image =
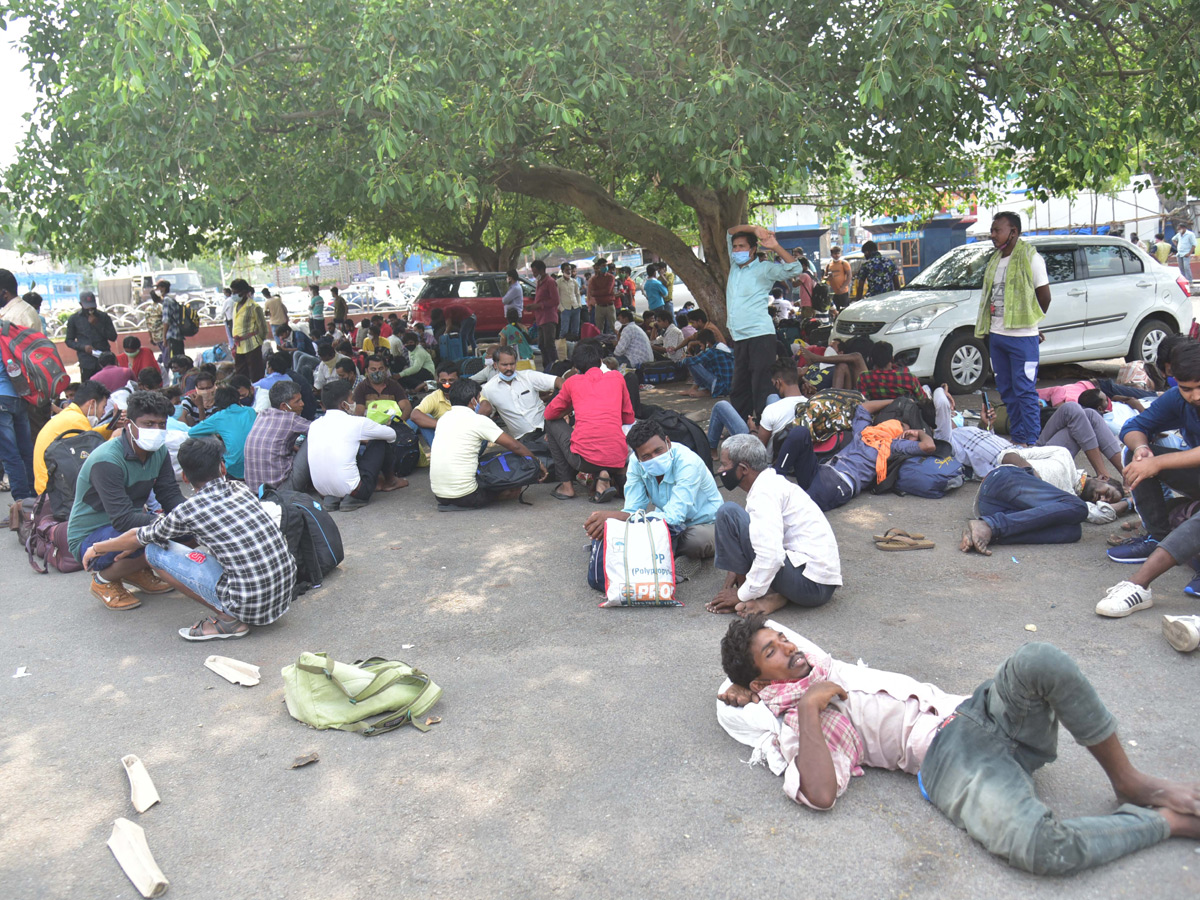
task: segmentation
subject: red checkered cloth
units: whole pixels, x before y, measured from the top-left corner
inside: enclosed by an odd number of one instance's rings
[[[869,400],[895,399],[900,397],[909,396],[920,399],[925,397],[920,381],[904,367],[866,371],[861,374],[858,383],[858,390]]]

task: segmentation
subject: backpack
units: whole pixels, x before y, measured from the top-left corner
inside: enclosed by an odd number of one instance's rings
[[[684,380],[688,377],[686,368],[670,360],[658,360],[642,364],[637,368],[640,384],[660,384]]]
[[[812,288],[811,299],[811,304],[813,309],[817,312],[824,312],[828,311],[831,301],[830,291],[827,284],[822,282],[817,284]]]
[[[853,422],[857,409],[865,400],[860,392],[838,389],[827,389],[811,397],[808,403],[798,408],[794,425],[808,428],[814,442],[826,440],[840,432],[853,430]]]
[[[946,492],[960,487],[964,483],[965,477],[962,464],[951,456],[943,457],[927,456],[906,458],[900,463],[894,489],[896,493],[936,499],[943,497]]]
[[[412,473],[418,466],[421,454],[419,435],[405,421],[393,421],[391,425],[397,436],[394,446],[393,474],[398,477],[404,477]]]
[[[62,573],[72,573],[84,570],[82,564],[71,554],[68,544],[68,523],[64,521],[57,521],[49,514],[45,503],[47,495],[43,495],[38,501],[33,514],[33,527],[26,541],[26,548],[29,564],[38,573],[47,574],[51,566]]]
[[[303,522],[304,532],[299,541],[299,546],[292,551],[297,563],[297,581],[306,581],[314,588],[320,586],[324,578],[344,560],[344,551],[339,529],[330,514],[320,503],[305,493],[283,489],[262,489],[260,493],[260,499],[279,504],[284,511],[284,523],[293,513]],[[288,537],[288,527],[286,523],[281,529]]]
[[[481,357],[471,356],[473,357],[465,357],[460,364],[459,375],[461,377],[468,378],[479,373],[485,366],[486,360]]]
[[[54,344],[42,334],[0,319],[0,364],[6,365],[10,361],[15,361],[21,370],[20,375],[10,378],[15,393],[34,406],[43,406],[62,393],[70,382],[70,377]]]
[[[316,574],[318,586],[320,582],[320,569],[308,538],[307,526],[300,511],[290,503],[285,503],[274,490],[265,486],[261,486],[258,495],[263,504],[275,504],[280,510],[279,529],[287,543],[289,551],[297,565],[297,573],[294,584],[293,600],[313,587],[312,577]]]
[[[903,423],[907,428],[927,431],[934,428],[936,423],[935,412],[931,401],[922,402],[911,397],[901,397],[894,400],[886,407],[875,415],[872,421],[873,426],[889,420],[897,420]]]
[[[536,458],[523,457],[511,451],[501,451],[481,456],[476,475],[479,488],[491,492],[499,492],[519,488],[523,489],[518,499],[522,505],[533,505],[524,499],[524,489],[540,480],[541,476],[541,466]]]
[[[711,448],[705,432],[696,422],[674,410],[661,408],[644,403],[641,410],[645,417],[658,423],[673,443],[679,443],[694,451],[712,470]]]
[[[381,734],[410,723],[420,731],[427,731],[429,725],[419,720],[440,698],[442,691],[426,674],[401,662],[374,657],[350,665],[336,662],[324,653],[303,652],[295,664],[282,669],[287,709],[292,717],[317,729],[334,729],[357,732],[365,736]],[[372,723],[365,720],[378,716]]]
[[[195,336],[198,332],[201,324],[198,311],[188,304],[180,303],[181,311],[181,318],[180,333],[183,338]]]
[[[47,472],[47,484],[45,495],[48,499],[53,519],[64,522],[68,520],[74,503],[79,474],[91,452],[106,443],[106,439],[96,431],[71,429],[56,437],[45,450],[44,456]]]

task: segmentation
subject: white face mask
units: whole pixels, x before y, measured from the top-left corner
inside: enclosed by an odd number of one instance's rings
[[[147,452],[154,452],[164,446],[166,435],[166,429],[145,428],[134,425],[137,430],[137,434],[134,438],[134,442],[138,447]]]
[[[94,428],[98,425],[100,421],[100,417],[94,414],[95,412],[95,407],[93,404],[93,414],[85,414],[90,426]]]

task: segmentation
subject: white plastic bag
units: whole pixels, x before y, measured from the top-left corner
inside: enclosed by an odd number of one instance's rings
[[[675,597],[675,573],[671,537],[667,524],[661,518],[649,518],[642,512],[633,514],[626,522],[608,518],[605,523],[605,601],[600,607],[643,606],[683,606]]]

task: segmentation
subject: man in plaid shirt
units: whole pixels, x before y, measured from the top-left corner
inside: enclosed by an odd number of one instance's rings
[[[784,778],[784,793],[797,802],[822,811],[831,808],[863,766],[916,773],[920,794],[987,848],[1018,868],[1038,874],[1067,874],[1092,868],[1175,836],[1200,838],[1200,797],[1194,784],[1149,777],[1132,766],[1117,736],[1117,722],[1076,664],[1058,648],[1041,642],[1020,647],[970,696],[952,695],[905,675],[838,661],[812,643],[758,614],[732,622],[721,644],[722,663],[728,679],[717,699],[718,721],[733,738],[756,748],[750,762],[764,762]],[[1099,762],[1123,805],[1108,815],[1060,819],[1037,798],[1032,772],[1056,758],[1059,724]]]
[[[872,344],[869,356],[869,370],[860,374],[857,389],[869,400],[892,399],[909,396],[915,399],[924,399],[925,395],[920,381],[909,373],[906,367],[897,367],[893,361],[893,346],[884,340]]]
[[[178,632],[185,640],[200,641],[242,637],[249,633],[249,625],[267,625],[286,612],[295,593],[296,563],[278,526],[245,484],[226,480],[222,444],[217,438],[190,438],[181,445],[177,456],[185,480],[196,488],[193,496],[151,524],[130,530],[113,539],[92,544],[82,560],[86,569],[92,558],[111,552],[126,555],[146,547],[146,561],[173,587],[212,610],[214,614]],[[186,547],[173,540],[191,535],[208,551]]]
[[[711,332],[699,331],[695,337],[706,345],[706,349],[694,355],[685,357],[682,362],[689,369],[696,386],[686,396],[701,397],[706,390],[711,397],[727,396],[731,390],[734,372],[734,354],[727,349],[721,350]]]

